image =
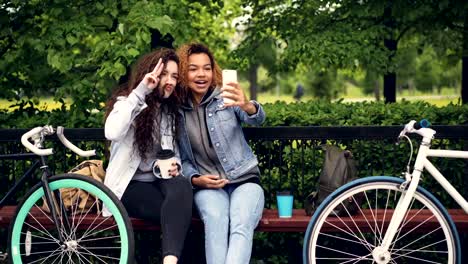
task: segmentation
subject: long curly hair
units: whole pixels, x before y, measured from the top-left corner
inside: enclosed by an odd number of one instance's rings
[[[183,94],[182,98],[186,99],[192,98],[192,94],[189,86],[188,85],[188,76],[189,56],[193,54],[206,54],[209,58],[211,63],[213,74],[213,78],[211,86],[211,89],[222,85],[222,74],[221,69],[215,60],[213,54],[208,47],[202,44],[198,43],[189,43],[183,45],[177,49],[177,54],[180,60],[179,69],[179,82],[181,86]]]
[[[138,153],[142,158],[146,158],[146,154],[150,151],[154,149],[156,142],[159,142],[161,137],[159,128],[161,120],[163,106],[167,107],[169,118],[173,123],[171,127],[174,141],[178,134],[178,129],[179,118],[178,111],[181,101],[179,84],[177,84],[172,94],[167,98],[163,98],[163,94],[156,88],[146,96],[145,101],[148,106],[136,117],[132,125],[135,127],[134,140],[134,146]],[[151,52],[142,56],[133,66],[128,82],[119,86],[114,92],[106,104],[106,109],[105,120],[109,115],[118,97],[121,96],[128,96],[138,85],[143,79],[146,74],[152,71],[161,57],[163,62],[166,66],[168,61],[173,61],[179,64],[179,59],[175,51],[171,49],[162,48]],[[158,150],[161,146],[156,146]]]

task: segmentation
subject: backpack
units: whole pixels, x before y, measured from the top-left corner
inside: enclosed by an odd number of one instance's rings
[[[87,211],[92,208],[94,204],[99,215],[102,209],[100,200],[96,202],[97,198],[77,188],[64,188],[60,190],[63,201],[65,208],[68,209],[73,205],[78,203],[78,210],[83,212]],[[105,171],[103,167],[103,160],[86,160],[81,163],[69,171],[69,173],[78,174],[92,178],[98,182],[103,183],[105,178]]]
[[[336,146],[330,145],[322,146],[325,151],[325,157],[323,167],[319,179],[319,186],[316,191],[313,192],[306,197],[305,204],[305,210],[307,215],[312,215],[315,210],[326,197],[343,185],[353,180],[357,179],[357,166],[352,154],[349,150],[343,150]],[[356,204],[352,201],[344,201],[343,204],[352,215],[357,209]],[[335,209],[335,213],[340,216],[348,214],[342,205]],[[355,197],[355,199],[361,200],[361,197]]]
[[[101,212],[102,208],[100,201],[96,202],[97,198],[80,189],[76,188],[61,188],[60,191],[61,196],[64,207],[68,210],[73,206],[71,205],[77,205],[76,212],[85,212],[91,209],[95,209],[99,213]],[[70,169],[69,173],[78,174],[92,178],[102,183],[105,177],[105,172],[103,166],[103,162],[100,160],[87,160],[82,162],[71,170]],[[45,197],[43,197],[43,204],[42,208],[44,211],[49,213],[50,211],[49,207],[46,202]],[[59,212],[59,208],[57,204],[55,205],[57,212]],[[94,204],[95,208],[92,208]]]

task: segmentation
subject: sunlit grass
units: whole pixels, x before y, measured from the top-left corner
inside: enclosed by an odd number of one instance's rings
[[[62,105],[61,103],[56,101],[51,97],[44,97],[38,99],[39,104],[37,107],[42,110],[42,109],[47,110],[51,110],[60,108]],[[16,104],[16,102],[14,101],[10,101],[6,99],[0,99],[0,109],[6,109],[13,110],[19,108],[16,106],[12,106]],[[66,103],[66,105],[70,105],[71,101],[70,99],[63,99]]]
[[[462,101],[461,100],[459,96],[458,97],[450,98],[431,99],[426,99],[422,101],[424,101],[437,106],[440,107],[446,106],[447,105],[451,103],[454,104],[458,104]],[[412,100],[416,100],[418,99],[414,99]]]
[[[460,99],[459,93],[453,89],[443,88],[440,94],[425,94],[419,91],[411,92],[407,90],[397,92],[397,100],[399,101],[403,99],[411,101],[421,100],[440,107],[452,103],[457,104]],[[338,98],[343,98],[343,102],[375,101],[374,95],[364,95],[361,89],[351,84],[347,84],[346,94],[341,94]],[[277,101],[283,101],[287,103],[296,102],[292,95],[284,94],[277,95],[273,92],[267,92],[265,93],[258,93],[257,100],[261,103],[274,103]],[[61,107],[61,103],[54,101],[52,97],[39,98],[39,109],[51,110],[56,109]],[[15,104],[15,102],[4,99],[0,99],[0,109],[9,109],[10,111],[15,109],[15,107],[9,107]],[[313,96],[305,94],[301,99],[301,101],[307,101],[316,99]],[[72,99],[65,99],[66,104],[70,105]],[[380,99],[383,99],[382,94]]]
[[[400,97],[426,96],[451,96],[460,94],[460,88],[453,88],[443,87],[440,92],[434,91],[433,93],[414,90],[411,91],[406,89],[397,91],[397,96]],[[371,97],[374,95],[366,95],[363,93],[361,88],[356,86],[351,83],[347,82],[345,85],[345,90],[346,89],[345,93],[341,94],[340,97],[345,98],[356,98],[367,97]]]
[[[424,101],[439,107],[447,105],[450,103],[457,104],[460,98],[460,93],[452,88],[443,88],[439,94],[424,93],[419,91],[411,91],[405,90],[397,92],[397,101],[401,101],[403,99],[410,101]],[[336,100],[343,99],[344,102],[375,101],[376,100],[373,95],[365,95],[360,88],[348,83],[346,86],[346,94],[340,94]],[[277,101],[283,101],[287,103],[295,102],[295,100],[292,95],[285,95],[283,94],[277,95],[273,92],[259,93],[257,99],[261,103],[273,103]],[[316,99],[313,96],[305,94],[301,99],[301,101],[307,101]],[[383,96],[382,94],[380,99],[383,100]]]
[[[425,95],[427,96],[397,96],[397,101],[401,101],[403,99],[410,101],[424,101],[439,107],[447,105],[450,103],[457,104],[459,100],[459,96],[455,95],[440,96],[440,97],[436,96],[435,98]],[[273,103],[277,101],[283,101],[287,103],[295,102],[295,99],[290,95],[279,95],[279,96],[269,93],[262,93],[258,95],[257,100],[261,103]],[[342,97],[344,102],[374,101],[376,101],[376,99],[370,96],[365,97],[353,98],[346,97]],[[314,98],[310,96],[304,96],[300,101],[305,101],[314,100]],[[383,98],[380,99],[383,100]]]

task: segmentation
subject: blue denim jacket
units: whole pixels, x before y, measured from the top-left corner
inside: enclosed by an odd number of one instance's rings
[[[265,113],[261,105],[255,101],[250,101],[257,107],[257,113],[250,115],[237,106],[233,107],[220,107],[223,99],[218,95],[213,97],[206,107],[205,117],[210,138],[215,148],[218,158],[222,165],[228,179],[233,180],[237,179],[254,167],[258,165],[258,161],[244,137],[241,124],[244,123],[255,126],[263,123],[265,119]],[[189,178],[191,183],[191,177],[201,175],[196,165],[185,125],[185,116],[182,112],[182,118],[180,123],[179,136],[179,147],[184,175]],[[193,108],[185,106],[180,111],[189,111]]]

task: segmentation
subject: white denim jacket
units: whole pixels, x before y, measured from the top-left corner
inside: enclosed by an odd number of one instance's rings
[[[105,124],[105,138],[111,141],[109,165],[106,170],[106,175],[104,184],[111,189],[116,196],[121,199],[129,183],[133,177],[141,161],[141,157],[134,147],[134,134],[135,130],[134,121],[137,116],[148,106],[145,102],[145,96],[152,92],[142,82],[127,97],[123,96],[118,97],[113,109],[107,118]],[[161,120],[161,145],[163,149],[171,149],[175,152],[179,165],[180,161],[177,145],[173,146],[173,138],[172,131],[167,128],[168,116],[163,114]],[[104,206],[103,216],[110,216],[111,214]]]

